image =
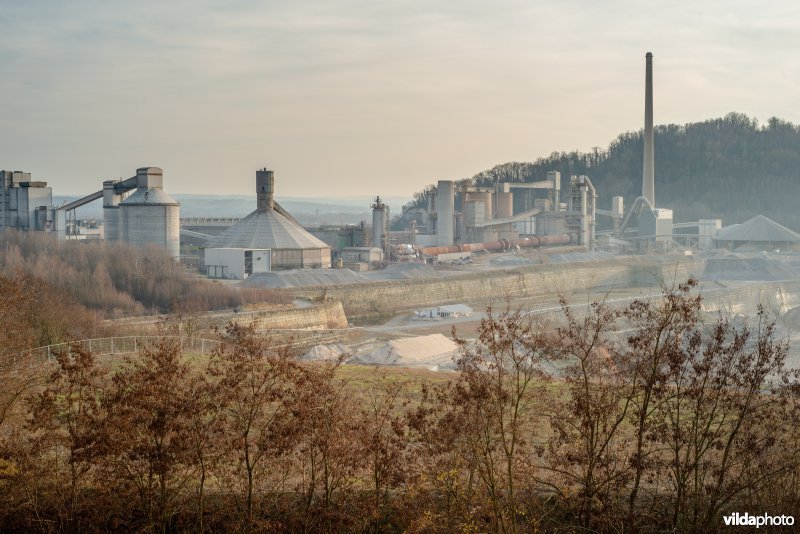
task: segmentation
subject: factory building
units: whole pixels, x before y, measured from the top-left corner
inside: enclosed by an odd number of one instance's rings
[[[266,168],[256,172],[257,209],[217,236],[208,239],[201,253],[201,262],[208,274],[212,274],[209,267],[216,273],[227,272],[230,278],[240,274],[242,278],[260,271],[268,264],[267,270],[331,268],[331,247],[308,232],[287,212],[274,199],[274,173]],[[259,257],[266,258],[264,251],[269,251],[269,260],[259,264],[253,259],[249,273],[247,266],[248,251],[253,258]],[[243,271],[234,265],[234,260],[238,266],[240,257],[245,260]]]
[[[374,247],[347,247],[342,250],[341,254],[341,258],[344,264],[366,263],[369,267],[384,260],[384,253],[382,249]]]
[[[800,234],[797,233],[762,215],[757,216],[743,223],[727,226],[719,229],[714,237],[715,242],[718,247],[742,251],[753,251],[800,250]]]
[[[22,230],[34,230],[45,231],[52,229],[52,188],[47,186],[46,182],[32,181],[30,173],[15,171],[0,171],[0,230],[7,228]]]
[[[673,237],[673,213],[671,209],[661,208],[644,209],[638,218],[638,236],[659,242],[671,242]]]
[[[157,167],[138,168],[136,176],[123,180],[104,181],[102,189],[71,202],[57,207],[52,207],[52,189],[44,182],[32,181],[30,173],[15,171],[0,171],[0,230],[7,228],[53,232],[60,239],[87,237],[78,235],[75,217],[75,209],[100,199],[103,199],[104,227],[104,239],[113,242],[119,241],[141,246],[153,245],[166,249],[172,257],[179,259],[179,240],[180,226],[179,203],[163,190],[163,170]]]
[[[235,248],[214,248],[205,250],[205,264],[206,272],[209,278],[230,279],[242,280],[253,274],[270,272],[271,268],[271,252],[268,248],[259,250]]]
[[[520,248],[570,244],[583,245],[590,249],[594,247],[597,192],[588,176],[572,176],[567,183],[563,204],[561,194],[561,173],[556,171],[547,172],[547,179],[534,182],[498,182],[488,186],[477,186],[461,184],[457,187],[453,181],[439,180],[434,195],[429,195],[422,219],[428,221],[428,232],[433,228],[433,233],[418,234],[412,229],[413,248],[427,258],[456,259],[453,255],[466,257],[472,252],[484,250],[499,251]],[[393,240],[401,232],[392,232]]]
[[[310,227],[304,227],[310,234],[327,244],[331,248],[333,255],[340,254],[345,248],[352,247],[362,247],[370,245],[371,228],[363,221],[357,225],[353,224]]]

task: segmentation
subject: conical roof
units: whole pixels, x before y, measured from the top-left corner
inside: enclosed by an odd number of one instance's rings
[[[736,224],[721,228],[715,235],[715,239],[719,241],[735,241],[774,242],[800,242],[800,234],[793,231],[762,215],[758,215],[753,218],[741,224]]]
[[[159,188],[139,188],[119,204],[123,205],[180,205],[171,195]]]
[[[206,243],[206,248],[278,249],[315,249],[330,248],[330,246],[312,235],[296,223],[272,209],[268,208],[264,210],[256,210],[221,234],[210,239]]]

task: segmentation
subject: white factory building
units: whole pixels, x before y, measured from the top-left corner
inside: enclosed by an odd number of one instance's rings
[[[330,246],[309,233],[287,212],[274,199],[274,172],[264,169],[256,172],[257,198],[257,209],[222,233],[207,240],[201,253],[202,263],[208,276],[216,278],[243,279],[253,274],[275,270],[331,268],[331,250]]]

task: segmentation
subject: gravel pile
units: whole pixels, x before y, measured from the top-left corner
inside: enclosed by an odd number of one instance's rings
[[[421,279],[440,278],[441,274],[429,265],[413,263],[401,263],[390,265],[381,270],[364,273],[364,276],[372,280],[392,280],[415,279]]]
[[[289,270],[255,274],[240,283],[240,287],[253,288],[286,288],[327,285],[337,285],[363,283],[369,280],[361,274],[347,269],[316,269],[312,270]]]

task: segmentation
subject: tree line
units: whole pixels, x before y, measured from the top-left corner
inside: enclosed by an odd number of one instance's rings
[[[656,201],[658,205],[674,209],[675,221],[695,221],[701,218],[722,218],[725,225],[743,222],[759,214],[764,214],[795,230],[800,230],[800,214],[795,208],[793,199],[800,195],[800,127],[787,121],[773,117],[763,124],[741,113],[730,113],[724,117],[682,125],[659,125],[655,127],[655,155]],[[640,195],[643,163],[643,132],[622,133],[605,148],[596,147],[590,151],[555,152],[532,162],[512,162],[501,164],[472,176],[469,181],[486,187],[497,182],[528,182],[544,180],[548,171],[561,171],[562,181],[572,175],[589,175],[599,192],[598,207],[610,209],[612,196],[623,196],[627,207]],[[417,194],[417,199],[406,207],[407,211],[424,205],[431,187]]]
[[[76,346],[37,380],[22,372],[4,375],[18,395],[6,402],[0,432],[0,525],[7,531],[330,532],[712,531],[720,528],[723,514],[737,512],[787,514],[800,506],[800,385],[797,371],[786,368],[787,347],[764,310],[750,322],[725,316],[704,323],[696,281],[691,279],[654,300],[637,300],[620,309],[600,300],[580,314],[562,300],[563,321],[547,325],[523,310],[489,310],[473,341],[454,335],[460,347],[458,371],[435,383],[416,383],[384,377],[371,387],[355,387],[339,375],[340,362],[314,363],[298,361],[291,345],[258,335],[249,327],[229,325],[220,349],[208,358],[182,354],[180,344],[168,335],[121,365],[103,361]]]
[[[69,295],[79,303],[108,317],[116,317],[168,312],[187,309],[208,310],[234,307],[253,302],[287,303],[292,297],[267,289],[241,289],[191,275],[162,249],[155,247],[137,247],[122,243],[108,243],[104,241],[58,241],[49,234],[8,230],[0,233],[0,265],[5,273],[13,274],[18,273],[35,278]]]

